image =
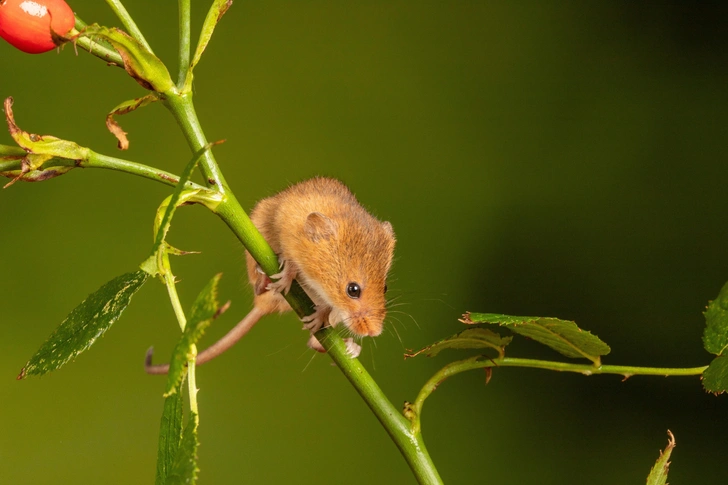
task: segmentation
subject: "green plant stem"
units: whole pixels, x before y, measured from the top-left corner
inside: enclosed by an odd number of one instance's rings
[[[106,2],[120,20],[130,35],[143,45],[150,53],[154,53],[140,30],[120,0],[106,0]]]
[[[88,37],[81,37],[75,39],[75,44],[97,57],[112,65],[123,68],[124,66],[121,56],[112,48],[110,44],[104,41],[100,41],[94,40]],[[84,29],[87,25],[85,22],[76,16],[75,27],[76,31],[71,31],[68,36],[72,37],[78,35],[79,31]]]
[[[164,104],[170,111],[178,123],[193,153],[197,152],[208,144],[193,105],[191,93],[181,95],[173,93],[165,93],[163,97]],[[229,188],[219,167],[212,152],[208,150],[204,155],[199,165],[207,186],[215,186],[217,190],[234,198],[229,192]]]
[[[103,155],[89,150],[89,157],[85,160],[72,160],[60,158],[54,158],[46,162],[41,166],[41,170],[57,167],[64,167],[71,166],[79,168],[99,168],[128,173],[174,187],[179,182],[179,176],[159,169],[138,163]],[[0,145],[0,157],[23,157],[27,154],[22,148],[4,145]],[[0,160],[0,172],[16,171],[21,169],[22,160],[20,158],[4,161]],[[210,190],[193,182],[187,182],[186,187],[193,189]]]
[[[447,378],[465,371],[484,368],[505,367],[523,367],[545,369],[556,371],[579,373],[586,375],[609,374],[623,375],[625,379],[635,375],[672,376],[688,376],[701,375],[708,366],[688,368],[665,368],[609,365],[594,366],[589,364],[580,364],[508,357],[491,359],[479,356],[448,364],[429,379],[422,388],[411,408],[411,419],[414,432],[419,434],[421,413],[424,402],[431,393]]]
[[[316,336],[345,376],[352,384],[383,426],[406,460],[420,484],[441,484],[442,481],[428,453],[421,436],[413,433],[407,419],[391,403],[358,359],[351,358],[347,353],[345,344],[332,328],[325,328],[318,332]]]
[[[332,329],[326,328],[319,331],[316,335],[331,357],[370,408],[397,446],[420,484],[441,484],[442,482],[425,446],[421,436],[413,433],[406,418],[394,407],[358,360],[352,358],[347,354],[344,342]],[[235,198],[227,198],[217,206],[216,212],[243,243],[267,274],[275,274],[278,270],[277,257],[259,233]],[[299,317],[311,314],[313,307],[312,302],[296,283],[285,297]]]
[[[184,331],[187,322],[176,288],[175,278],[170,269],[169,255],[165,250],[162,254],[162,263],[160,269],[160,274],[167,289],[169,298],[171,303],[177,320],[181,330]]]
[[[179,20],[179,55],[178,62],[179,68],[177,88],[181,91],[183,88],[186,80],[190,65],[191,41],[191,34],[190,19],[191,13],[190,0],[178,0]]]

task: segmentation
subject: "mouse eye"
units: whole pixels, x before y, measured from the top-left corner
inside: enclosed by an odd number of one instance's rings
[[[357,299],[359,298],[361,293],[361,289],[358,283],[354,282],[350,282],[347,286],[346,291],[347,295],[351,298],[353,299]]]
[[[384,289],[383,293],[386,294],[388,290],[388,287],[385,283],[384,288]]]

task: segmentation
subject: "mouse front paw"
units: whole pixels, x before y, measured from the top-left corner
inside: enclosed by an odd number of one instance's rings
[[[330,308],[326,306],[321,306],[317,305],[313,314],[304,317],[300,320],[304,323],[303,328],[304,330],[308,330],[312,332],[312,334],[316,332],[328,321],[328,317],[330,312]]]

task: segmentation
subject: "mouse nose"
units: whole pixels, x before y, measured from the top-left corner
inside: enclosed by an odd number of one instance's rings
[[[382,326],[381,321],[376,321],[364,315],[356,316],[350,320],[349,328],[356,334],[360,336],[365,336],[376,337],[382,333]]]

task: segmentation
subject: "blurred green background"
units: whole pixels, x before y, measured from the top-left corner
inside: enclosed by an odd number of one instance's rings
[[[678,367],[708,364],[710,356],[702,349],[703,309],[728,278],[725,174],[728,89],[726,9],[695,4],[657,7],[637,2],[238,2],[221,23],[194,78],[197,109],[209,140],[228,139],[215,150],[225,175],[245,207],[293,182],[318,174],[340,177],[377,216],[391,221],[399,238],[390,292],[401,301],[381,337],[365,342],[362,360],[395,405],[413,399],[428,377],[459,354],[403,361],[401,354],[462,330],[458,318],[465,310],[555,316],[575,320],[613,346],[606,363]],[[153,482],[164,379],[143,374],[143,352],[153,344],[159,359],[169,354],[179,333],[161,284],[150,281],[104,339],[66,368],[44,378],[15,382],[19,369],[75,304],[112,277],[134,269],[150,250],[153,213],[170,188],[122,174],[80,169],[39,185],[19,183],[0,193],[1,314],[0,321],[0,484],[120,484]],[[584,484],[643,483],[671,429],[678,438],[669,482],[699,484],[723,482],[728,474],[728,398],[703,393],[698,378],[584,376],[511,368],[496,370],[488,387],[481,372],[464,373],[444,383],[424,406],[423,435],[444,480],[451,484]],[[404,461],[370,412],[326,356],[312,354],[295,316],[271,316],[227,354],[199,370],[202,484],[251,483],[415,483]],[[14,96],[16,120],[23,129],[73,140],[105,154],[119,154],[103,118],[118,102],[145,94],[124,72],[72,48],[37,56],[23,54],[2,43],[0,97]],[[248,311],[251,302],[241,246],[220,221],[198,206],[179,211],[170,238],[172,245],[204,253],[174,260],[182,297],[187,306],[213,274],[224,271],[221,298],[233,300],[232,309],[212,327],[204,342],[211,343]],[[161,106],[151,106],[120,119],[132,143],[124,157],[179,173],[190,154],[172,119]],[[157,53],[175,71],[176,2],[124,1]],[[103,1],[79,0],[70,3],[84,21],[119,25]],[[518,338],[509,355],[560,359],[553,351]],[[210,2],[194,2],[195,33]]]

